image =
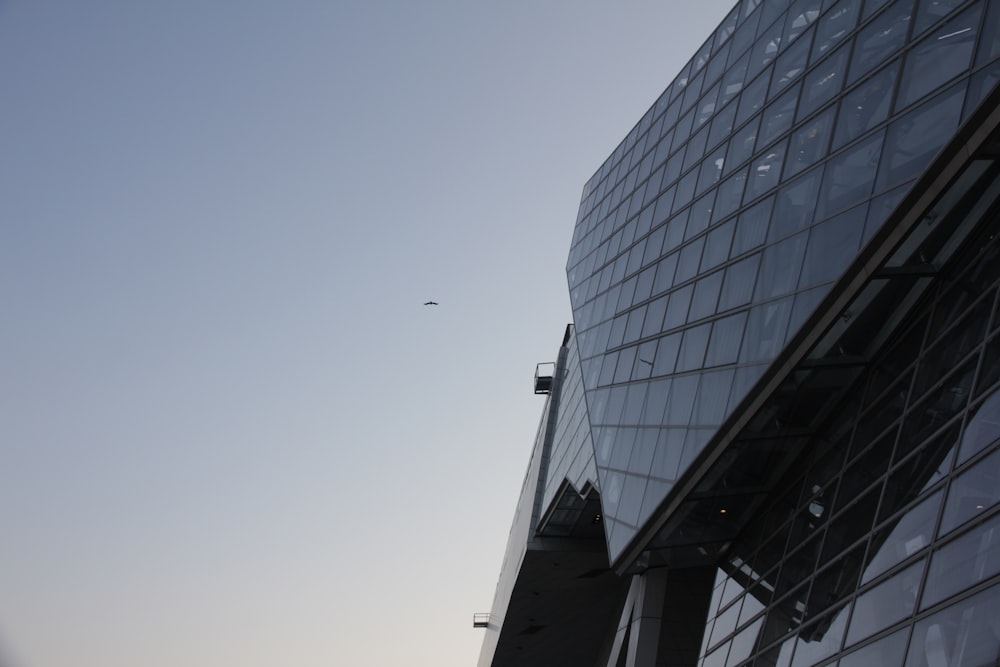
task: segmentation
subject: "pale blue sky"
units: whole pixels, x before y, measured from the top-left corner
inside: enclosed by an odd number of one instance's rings
[[[535,362],[553,359],[569,315],[564,266],[582,186],[733,4],[729,0],[604,2],[593,0],[289,1],[0,0],[0,535],[0,665],[7,667],[467,666],[475,663],[482,635],[471,627],[471,614],[489,610],[509,526],[543,402],[530,391]]]

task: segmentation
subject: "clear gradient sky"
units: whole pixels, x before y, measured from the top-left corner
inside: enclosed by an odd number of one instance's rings
[[[508,531],[542,406],[530,387],[535,362],[553,360],[570,314],[564,268],[582,186],[730,8],[732,0],[424,0],[171,0],[0,0],[0,666],[5,667],[463,667],[475,664],[482,635],[470,626],[473,612],[489,611]]]

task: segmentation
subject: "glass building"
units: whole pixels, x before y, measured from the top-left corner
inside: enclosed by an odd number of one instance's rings
[[[998,664],[1000,652],[1000,89],[1000,1],[974,0],[741,0],[584,187],[566,270],[574,319],[562,341],[490,616],[479,665],[711,666],[900,665],[948,666]]]

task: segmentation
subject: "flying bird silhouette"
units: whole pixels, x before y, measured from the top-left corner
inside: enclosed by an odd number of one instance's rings
[[[438,302],[432,301],[428,301],[423,304],[423,305],[427,306],[432,305],[434,306],[439,305]]]

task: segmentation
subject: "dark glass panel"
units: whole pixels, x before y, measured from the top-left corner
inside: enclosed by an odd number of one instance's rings
[[[881,190],[918,175],[952,135],[960,119],[965,95],[964,81],[925,103],[891,124],[887,136],[883,163],[879,173],[877,189]]]
[[[783,186],[776,194],[771,226],[768,236],[769,241],[783,238],[811,224],[817,195],[823,174],[823,168],[821,167],[808,173],[789,184]]]
[[[743,163],[753,154],[761,116],[757,116],[749,123],[734,134],[729,144],[729,150],[725,169],[727,174],[737,166]]]
[[[803,73],[806,66],[809,53],[809,39],[802,39],[785,51],[778,59],[775,65],[773,79],[769,99],[772,99]]]
[[[887,118],[899,63],[897,61],[886,67],[853,91],[847,94],[841,102],[834,142],[834,148],[841,146],[872,129]]]
[[[757,158],[752,163],[743,201],[748,202],[771,189],[778,183],[787,145],[787,139],[767,149]]]
[[[988,7],[985,23],[984,23],[976,60],[976,64],[979,65],[989,62],[1000,56],[1000,4],[993,2],[989,2]]]
[[[914,627],[906,663],[906,667],[936,667],[940,665],[995,665],[1000,649],[1000,638],[996,631],[996,620],[1000,615],[1000,596],[996,585],[960,602],[919,621]]]
[[[731,316],[719,319],[714,322],[705,363],[707,367],[735,363],[738,357],[740,345],[746,322],[747,312],[742,312]]]
[[[771,213],[775,198],[772,196],[756,204],[739,215],[731,256],[735,257],[764,243],[771,218]]]
[[[759,301],[764,300],[793,291],[798,281],[808,233],[801,233],[768,247],[764,251],[755,294],[755,299]]]
[[[958,538],[937,551],[932,556],[928,578],[921,603],[921,609],[925,609],[979,582],[987,579],[1000,571],[1000,516],[997,516]]]
[[[926,30],[945,17],[952,11],[963,4],[964,0],[919,0],[919,4],[914,23],[913,34],[915,37],[920,35]]]
[[[759,263],[761,254],[757,253],[731,265],[727,269],[721,292],[718,311],[722,312],[749,303],[751,299],[755,283]]]
[[[934,526],[943,493],[937,492],[902,515],[873,532],[869,549],[869,559],[862,576],[862,583],[867,583],[899,563],[916,554],[929,545],[934,535]]]
[[[969,520],[992,508],[1000,499],[1000,451],[995,451],[953,480],[950,487],[940,530],[940,534],[944,535]]]
[[[728,259],[729,255],[729,251],[735,226],[735,219],[730,221],[712,230],[708,235],[704,251],[700,270],[703,272],[713,268],[719,265]]]
[[[862,0],[840,0],[820,19],[814,41],[811,62],[815,62],[828,53],[848,35],[855,27]]]
[[[718,271],[698,280],[695,284],[695,288],[688,318],[690,322],[707,317],[715,313],[723,276],[723,271]]]
[[[901,663],[905,654],[909,629],[906,627],[841,658],[839,662],[839,667],[870,667],[874,665],[881,667],[898,667]]]
[[[913,48],[906,57],[896,107],[902,109],[959,75],[966,73],[974,52],[983,5],[980,3],[970,8],[924,39]]]
[[[678,267],[675,276],[675,283],[680,283],[688,280],[696,275],[704,243],[704,238],[702,237],[686,245],[681,249]]]
[[[859,248],[865,221],[865,206],[859,206],[816,226],[811,230],[800,282],[800,287],[815,285],[836,279],[855,257]]]
[[[844,79],[844,74],[850,51],[845,47],[840,49],[810,72],[804,80],[802,98],[799,104],[798,119],[804,118],[833,98],[840,92]]]
[[[702,367],[711,324],[707,323],[684,330],[677,365],[677,372],[694,370]]]
[[[767,107],[763,113],[760,134],[760,141],[766,144],[785,132],[792,126],[801,86],[798,85],[789,90],[778,99]]]
[[[708,147],[715,147],[721,141],[730,135],[733,128],[737,108],[737,104],[733,103],[724,107],[715,117],[712,121],[711,128],[709,131]]]
[[[819,196],[816,214],[817,219],[821,219],[859,202],[870,195],[881,155],[884,132],[879,132],[836,156],[827,163],[825,178]]]
[[[791,308],[792,298],[786,298],[756,306],[750,310],[743,344],[740,355],[740,362],[768,361],[774,358],[780,350],[783,343]]]
[[[980,451],[993,444],[1000,436],[1000,392],[995,392],[990,395],[976,408],[972,409],[965,431],[962,436],[959,461],[964,462]]]
[[[855,602],[851,620],[847,633],[845,645],[850,646],[871,635],[911,615],[918,595],[925,562],[920,560],[858,597]]]
[[[681,333],[676,333],[659,339],[652,375],[656,376],[661,376],[673,373],[679,348]]]
[[[701,163],[699,180],[696,193],[701,194],[711,187],[715,185],[721,180],[725,159],[726,147],[724,146],[712,154]]]
[[[739,107],[736,118],[736,125],[739,126],[755,113],[762,108],[765,102],[769,83],[771,70],[768,69],[745,87],[739,99]]]
[[[749,168],[749,166],[731,176],[718,187],[716,203],[713,215],[713,222],[721,220],[737,209],[741,202]]]
[[[868,25],[860,31],[855,41],[854,54],[850,68],[849,82],[854,82],[882,63],[905,44],[913,7],[913,0],[899,0],[891,5]]]
[[[782,22],[777,21],[766,27],[760,34],[751,50],[751,55],[747,74],[749,78],[755,76],[768,65],[774,61],[778,54],[783,27]],[[765,10],[769,10],[784,0],[778,0],[778,2],[769,2],[765,4]]]
[[[690,303],[691,296],[693,292],[693,285],[688,285],[671,293],[669,299],[667,311],[664,321],[663,330],[669,330],[682,325],[687,321],[687,313]]]
[[[821,8],[821,0],[799,0],[788,10],[782,42],[782,48],[793,49],[790,45],[798,39],[819,16]],[[810,41],[803,38],[802,42]]]
[[[667,304],[668,297],[664,296],[651,302],[648,306],[645,320],[643,326],[641,337],[645,338],[660,332]]]

